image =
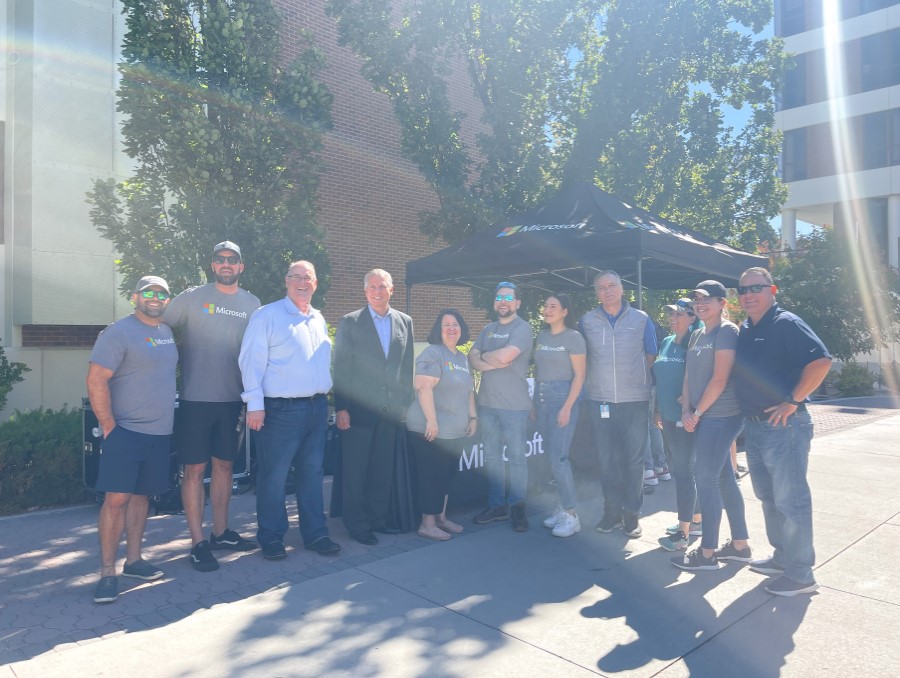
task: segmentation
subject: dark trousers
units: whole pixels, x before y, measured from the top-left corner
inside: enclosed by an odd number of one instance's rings
[[[601,402],[587,401],[600,462],[601,484],[604,495],[604,516],[620,517],[623,513],[639,515],[643,499],[643,446],[647,438],[648,416],[648,401],[620,403],[609,403],[610,417],[605,419],[601,415]]]
[[[342,449],[343,522],[352,536],[385,527],[385,520],[389,510],[395,459],[396,437],[402,430],[394,421],[380,421],[372,427],[355,425],[351,419],[351,427],[341,433]]]
[[[459,453],[463,446],[462,439],[437,439],[433,441],[426,440],[422,433],[407,431],[408,448],[415,459],[418,509],[422,514],[435,515],[442,513],[444,506],[444,498],[448,493],[459,464]]]

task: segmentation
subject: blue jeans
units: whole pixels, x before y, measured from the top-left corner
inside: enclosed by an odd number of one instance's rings
[[[534,399],[537,416],[537,427],[543,439],[543,446],[550,459],[550,464],[560,499],[560,505],[566,509],[575,509],[577,502],[574,480],[569,459],[570,447],[578,420],[579,411],[578,402],[573,406],[568,425],[564,427],[557,426],[557,416],[570,391],[571,381],[545,381],[536,383]]]
[[[648,429],[648,437],[644,444],[642,456],[645,470],[651,470],[655,468],[664,468],[667,464],[661,430],[656,427],[655,423],[651,420]]]
[[[696,459],[694,468],[699,501],[703,522],[703,532],[701,547],[715,550],[719,545],[719,531],[723,506],[728,517],[732,539],[743,540],[748,538],[744,502],[731,465],[730,456],[731,444],[735,441],[743,426],[744,418],[740,414],[727,417],[703,417],[695,430]]]
[[[797,412],[789,418],[786,426],[771,426],[764,420],[748,419],[745,431],[745,437],[748,465],[755,494],[762,504],[768,540],[774,548],[774,561],[785,568],[785,575],[796,582],[809,583],[814,581],[812,570],[815,560],[813,535],[811,495],[807,481],[808,458],[813,431],[813,425],[808,412]]]
[[[694,473],[695,457],[695,446],[694,433],[689,433],[682,427],[677,427],[676,423],[664,420],[662,432],[665,443],[670,469],[675,481],[676,499],[678,518],[679,522],[687,522],[691,521],[696,510],[697,492]]]
[[[647,437],[648,415],[648,401],[621,403],[608,403],[611,417],[603,419],[601,415],[601,402],[588,400],[591,421],[600,462],[601,484],[604,496],[604,516],[618,517],[625,513],[636,515],[640,514],[643,498],[643,445]]]
[[[489,480],[488,506],[491,508],[508,504],[513,505],[524,500],[527,491],[528,473],[526,451],[528,411],[508,410],[479,407],[479,421],[485,456],[485,466]],[[507,464],[503,462],[504,445],[506,449]],[[508,495],[505,480],[508,468]]]
[[[258,542],[263,546],[276,541],[283,541],[289,527],[285,501],[285,485],[292,462],[295,466],[295,478],[300,530],[304,545],[308,546],[328,534],[324,512],[323,491],[323,462],[327,428],[328,404],[324,394],[313,399],[290,402],[266,398],[264,426],[255,436],[258,466],[257,487]]]

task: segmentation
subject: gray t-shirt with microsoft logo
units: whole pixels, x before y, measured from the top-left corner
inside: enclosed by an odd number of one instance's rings
[[[571,381],[574,377],[574,370],[571,359],[571,355],[586,355],[586,344],[582,335],[576,330],[569,328],[564,329],[561,333],[554,335],[548,328],[544,328],[538,334],[535,344],[534,360],[535,364],[535,376],[537,381]]]
[[[484,328],[474,343],[473,348],[478,350],[483,354],[509,345],[516,347],[521,351],[508,367],[482,372],[478,394],[478,405],[485,407],[510,410],[529,411],[532,405],[528,390],[527,373],[533,346],[531,327],[528,322],[517,316],[514,320],[505,324],[496,321],[489,324]]]
[[[691,335],[685,361],[689,397],[691,408],[696,408],[715,371],[715,353],[723,350],[736,351],[739,328],[731,322],[723,320],[719,326],[712,329],[698,329]],[[702,415],[707,418],[732,416],[741,413],[734,388],[733,371],[722,393],[712,406]]]
[[[177,295],[166,308],[163,320],[175,329],[181,357],[181,380],[180,399],[188,401],[211,402],[240,402],[243,386],[238,361],[242,340],[251,315],[260,307],[260,299],[241,288],[235,295],[220,292],[213,282],[202,286],[190,288]]]
[[[439,380],[432,391],[438,428],[438,439],[454,439],[464,436],[469,420],[469,401],[473,388],[473,380],[466,355],[460,351],[453,352],[442,344],[435,344],[427,347],[417,358],[415,364],[415,374],[438,378]],[[407,429],[419,433],[425,433],[426,421],[424,413],[417,396],[408,409],[406,420]]]
[[[165,323],[155,327],[145,324],[132,314],[110,325],[99,334],[90,357],[90,362],[114,371],[109,383],[112,412],[118,426],[134,432],[155,435],[172,434],[176,393],[176,367],[178,360],[178,351],[170,328]]]

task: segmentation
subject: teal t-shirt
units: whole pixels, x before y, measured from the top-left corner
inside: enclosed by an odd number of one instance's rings
[[[677,402],[677,398],[681,396],[685,373],[686,348],[675,341],[675,335],[669,335],[663,341],[657,357],[652,367],[656,382],[656,392],[657,406],[663,421],[676,422],[680,420],[682,411],[681,404]]]

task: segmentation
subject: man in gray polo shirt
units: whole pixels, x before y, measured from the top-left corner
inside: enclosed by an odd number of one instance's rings
[[[180,351],[181,381],[180,402],[176,417],[175,434],[178,459],[184,469],[181,494],[192,543],[189,562],[198,571],[212,571],[220,567],[211,550],[250,551],[257,545],[228,528],[228,510],[231,494],[234,462],[239,453],[239,421],[243,406],[241,395],[243,389],[238,360],[242,340],[251,315],[261,305],[258,298],[238,286],[244,267],[240,247],[229,240],[214,245],[211,266],[214,280],[205,285],[187,289],[174,298],[164,312],[164,321],[175,329]],[[203,537],[203,513],[205,500],[203,483],[206,467],[212,461],[210,488],[213,520],[209,541]]]
[[[488,507],[473,519],[478,525],[511,518],[513,529],[520,533],[528,530],[528,522],[525,513],[525,498],[527,490],[528,472],[526,456],[527,421],[531,406],[526,377],[533,346],[532,332],[529,323],[516,314],[521,304],[515,283],[501,282],[495,290],[494,309],[499,319],[487,325],[482,331],[468,354],[470,366],[482,372],[478,397],[479,413],[485,457],[485,464],[489,478]],[[505,466],[509,472],[508,495],[506,491]],[[505,445],[508,464],[502,463]]]
[[[126,531],[126,554],[123,576],[149,581],[163,577],[163,571],[141,558],[141,545],[149,507],[148,497],[168,490],[169,462],[176,393],[175,372],[178,356],[172,331],[160,320],[170,295],[166,281],[156,276],[145,276],[138,281],[133,294],[134,313],[112,324],[99,334],[91,354],[87,382],[90,402],[104,436],[96,489],[105,494],[98,527],[101,551],[101,578],[95,591],[94,603],[111,603],[119,597],[115,564],[121,534]]]

